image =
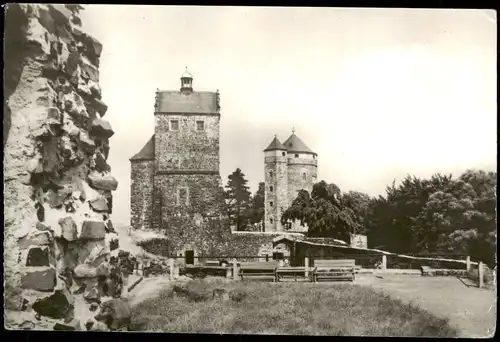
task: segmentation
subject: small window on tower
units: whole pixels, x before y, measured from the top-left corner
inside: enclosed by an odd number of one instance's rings
[[[270,192],[273,192],[273,186],[270,186]]]
[[[306,180],[306,173],[303,173],[303,180]]]
[[[196,127],[197,131],[204,131],[204,121],[196,121]]]
[[[270,204],[271,208],[273,206],[273,202],[271,200]]]
[[[273,177],[273,171],[270,171],[269,173],[271,180]]]
[[[170,129],[173,131],[178,131],[179,129],[179,121],[177,120],[171,120],[170,123]]]
[[[313,159],[317,158],[315,157],[317,156],[313,155]]]
[[[299,154],[295,154],[295,158],[298,158],[299,156]]]
[[[273,224],[273,218],[270,218],[270,223]]]
[[[284,152],[282,152],[282,156],[285,156],[287,154]]]
[[[179,187],[177,191],[177,205],[189,205],[189,197],[188,188],[186,187]]]

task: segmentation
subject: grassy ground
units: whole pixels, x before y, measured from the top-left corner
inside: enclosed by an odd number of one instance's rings
[[[177,290],[184,293],[177,294],[170,288],[160,293],[158,297],[141,302],[133,311],[134,320],[145,320],[149,331],[196,333],[271,334],[378,336],[408,336],[453,337],[457,335],[457,331],[448,325],[447,319],[438,318],[414,306],[393,299],[369,288],[350,284],[328,283],[283,283],[210,281],[195,280],[177,285]],[[227,300],[212,299],[212,293],[215,288],[227,290],[231,298]]]
[[[383,275],[383,279],[370,276],[360,276],[356,277],[356,283],[389,295],[393,298],[409,303],[413,303],[439,317],[445,317],[449,319],[449,325],[457,329],[460,337],[469,338],[482,338],[494,335],[496,323],[496,291],[489,289],[480,289],[474,286],[466,286],[459,278],[450,276],[432,277],[393,275]]]

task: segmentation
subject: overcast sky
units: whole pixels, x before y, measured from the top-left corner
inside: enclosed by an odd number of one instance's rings
[[[108,161],[120,185],[114,196],[114,216],[116,221],[128,224],[130,215],[130,157],[139,151],[154,132],[154,104],[156,88],[176,90],[180,87],[180,77],[186,65],[193,76],[195,90],[221,91],[220,171],[225,184],[228,175],[238,167],[246,174],[253,191],[264,177],[263,150],[277,133],[282,143],[296,127],[296,133],[318,156],[318,179],[336,183],[343,191],[356,190],[373,195],[381,194],[392,179],[401,180],[408,172],[425,178],[436,172],[459,174],[469,167],[496,170],[496,17],[495,11],[477,10],[361,9],[309,8],[213,7],[132,6],[90,5],[82,13],[83,29],[104,44],[99,74],[104,99],[109,108],[104,119],[109,120],[115,132]]]

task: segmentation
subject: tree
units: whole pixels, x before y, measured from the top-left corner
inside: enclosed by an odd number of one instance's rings
[[[344,240],[349,242],[350,233],[356,229],[357,224],[354,211],[343,203],[342,195],[340,189],[334,184],[327,184],[324,180],[313,186],[311,195],[305,190],[300,190],[297,197],[292,204],[283,214],[281,218],[281,222],[286,228],[289,221],[297,221],[308,226],[308,235],[318,237],[332,237]]]
[[[251,194],[247,185],[248,181],[244,178],[246,177],[238,167],[232,174],[228,176],[228,182],[226,186],[225,196],[228,210],[228,214],[231,224],[235,225],[237,230],[243,230],[247,224],[249,219],[250,196]]]
[[[258,188],[254,195],[251,197],[249,215],[250,223],[255,224],[263,222],[264,218],[265,186],[265,182],[259,182]]]
[[[357,224],[353,233],[362,234],[366,234],[366,223],[365,221],[368,217],[372,209],[372,198],[368,194],[356,191],[351,191],[342,194],[342,197],[344,205],[352,210],[353,210],[355,219]]]

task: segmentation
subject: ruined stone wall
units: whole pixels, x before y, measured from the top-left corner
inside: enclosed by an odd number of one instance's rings
[[[280,154],[274,157],[268,156],[265,159],[265,212],[264,223],[265,231],[283,231],[283,227],[280,220],[283,213],[288,207],[288,188],[287,165],[287,160],[286,156],[280,156],[281,151],[276,151]]]
[[[154,181],[154,160],[139,160],[135,161],[131,161],[131,226],[135,229],[145,229],[147,230],[152,228],[153,189]]]
[[[158,172],[171,171],[207,171],[218,172],[219,168],[219,127],[220,115],[216,114],[212,115],[207,114],[191,115],[167,114],[155,114],[155,148],[156,168]],[[172,132],[171,127],[171,120],[178,120],[178,130]],[[197,129],[197,121],[204,121],[204,131],[198,131]]]
[[[4,129],[4,257],[6,327],[16,328],[16,318],[8,312],[19,311],[28,316],[29,323],[48,328],[80,329],[85,322],[80,321],[94,315],[90,310],[91,302],[110,294],[97,281],[109,277],[110,266],[108,261],[113,249],[117,248],[117,235],[113,231],[110,215],[112,211],[112,193],[117,187],[117,182],[110,174],[110,168],[106,161],[109,151],[109,138],[114,134],[108,122],[102,119],[107,109],[101,98],[98,67],[102,46],[98,41],[80,30],[79,5],[9,4],[6,9],[5,98],[4,108],[8,124]]]

